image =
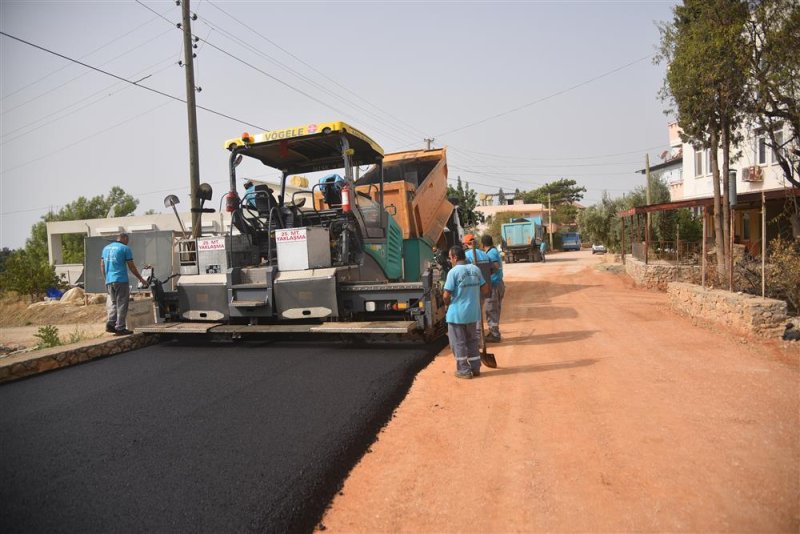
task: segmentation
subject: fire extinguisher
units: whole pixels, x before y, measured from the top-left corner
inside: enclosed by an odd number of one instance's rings
[[[229,213],[234,212],[237,208],[239,204],[239,199],[237,193],[234,191],[229,191],[225,197],[225,211]]]
[[[341,193],[342,197],[342,210],[345,214],[351,211],[350,194],[350,186],[349,182],[346,182],[342,189]]]

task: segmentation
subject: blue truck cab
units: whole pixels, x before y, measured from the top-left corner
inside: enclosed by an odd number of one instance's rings
[[[579,251],[581,248],[581,243],[580,234],[576,232],[567,232],[562,235],[562,245],[561,247],[563,251],[570,251],[568,250]]]

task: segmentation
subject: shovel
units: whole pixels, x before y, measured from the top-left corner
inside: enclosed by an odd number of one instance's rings
[[[493,368],[497,368],[497,363],[495,357],[493,353],[488,353],[487,350],[485,335],[484,330],[484,321],[483,302],[483,298],[480,301],[481,319],[480,317],[482,348],[482,352],[480,357],[482,362],[486,367]]]

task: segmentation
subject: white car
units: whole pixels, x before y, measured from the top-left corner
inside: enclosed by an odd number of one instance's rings
[[[597,253],[603,254],[607,252],[607,251],[606,247],[602,244],[596,244],[596,243],[592,245],[592,254],[599,254]]]

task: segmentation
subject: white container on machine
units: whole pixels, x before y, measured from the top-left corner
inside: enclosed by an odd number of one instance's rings
[[[329,232],[327,228],[313,227],[296,228],[276,229],[275,234],[277,250],[278,267],[280,271],[290,271],[331,267],[331,257]]]

